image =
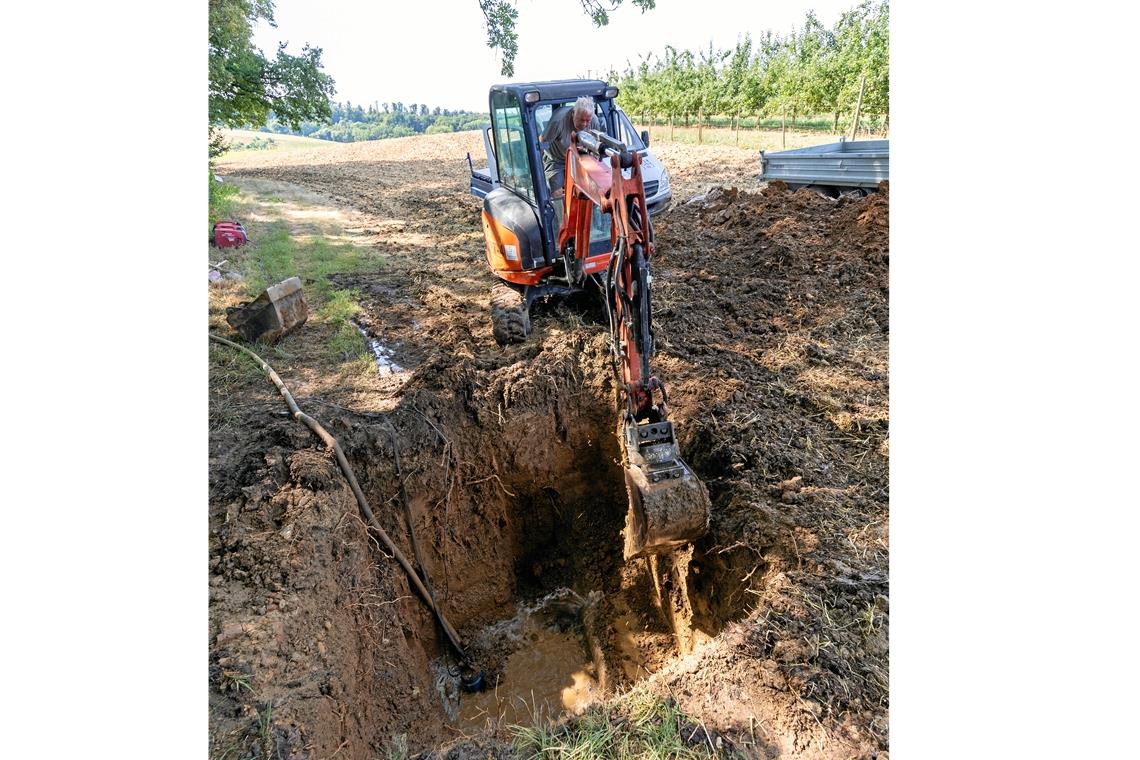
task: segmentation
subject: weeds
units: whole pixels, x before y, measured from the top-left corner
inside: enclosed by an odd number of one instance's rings
[[[404,733],[393,737],[390,743],[385,749],[385,756],[386,760],[407,760],[409,752],[407,737]]]
[[[221,692],[230,691],[237,695],[244,689],[250,692],[254,691],[250,682],[251,676],[239,671],[227,670],[223,670],[221,677]]]
[[[229,757],[239,749],[239,743],[235,742],[228,747],[219,755],[211,755],[211,760],[228,760]]]
[[[273,701],[265,702],[264,709],[258,713],[258,737],[268,757],[272,757],[271,751],[273,742],[272,731]]]
[[[615,707],[595,707],[570,722],[562,724],[537,719],[532,726],[516,726],[512,728],[515,744],[522,752],[524,757],[536,759],[557,758],[612,760],[636,760],[654,758],[670,758],[691,759],[715,757],[703,728],[686,717],[672,700],[663,700],[642,689],[635,689],[617,702]]]
[[[333,243],[318,235],[303,239],[295,235],[285,221],[277,220],[251,234],[253,240],[250,246],[234,251],[230,260],[238,267],[246,282],[248,295],[253,298],[268,286],[293,276],[300,277],[307,297],[319,305],[334,295],[335,289],[329,279],[332,274],[359,272],[366,268],[378,268],[384,265],[381,259],[348,242]]]
[[[332,290],[329,295],[329,299],[319,311],[318,316],[337,331],[328,344],[329,352],[333,358],[346,361],[356,361],[362,358],[370,363],[368,349],[360,330],[353,321],[353,317],[361,310],[357,301],[358,295],[355,291],[341,290]]]
[[[212,223],[221,219],[232,218],[237,204],[236,199],[239,193],[239,188],[234,185],[223,182],[217,179],[212,166],[209,170],[209,188],[208,193],[209,203],[208,207],[209,215],[208,223],[212,231]]]
[[[237,352],[212,342],[209,345],[209,361],[211,382],[221,388],[228,388],[262,381],[265,373],[256,362],[243,352]],[[259,347],[255,346],[252,350],[258,352]]]

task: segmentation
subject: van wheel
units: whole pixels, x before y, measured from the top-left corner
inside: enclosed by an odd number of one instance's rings
[[[497,343],[501,345],[524,342],[531,329],[530,321],[525,297],[517,290],[505,284],[497,284],[492,288],[490,303],[493,335]]]

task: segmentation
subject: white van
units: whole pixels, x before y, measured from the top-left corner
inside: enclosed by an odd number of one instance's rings
[[[618,138],[632,150],[636,150],[642,156],[641,166],[647,206],[651,215],[657,214],[668,206],[672,196],[668,173],[663,164],[648,148],[648,131],[637,132],[626,114],[619,108],[615,106],[619,130]]]

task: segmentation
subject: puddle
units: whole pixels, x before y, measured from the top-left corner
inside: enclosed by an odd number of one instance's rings
[[[531,725],[536,716],[555,717],[565,713],[576,714],[602,695],[596,671],[580,635],[545,628],[531,633],[529,642],[508,657],[497,685],[481,693],[462,695],[459,701],[458,722],[465,727],[480,728],[489,722],[495,726],[510,724]]]
[[[358,330],[365,339],[369,349],[372,353],[376,361],[378,369],[379,375],[386,375],[403,371],[403,368],[393,360],[394,350],[385,346],[378,340],[371,337],[367,331],[359,325],[356,325]]]
[[[536,715],[548,717],[579,713],[592,703],[602,699],[604,688],[604,663],[599,663],[591,643],[593,619],[592,610],[602,596],[596,592],[585,598],[567,589],[558,589],[531,606],[521,605],[514,618],[492,624],[475,634],[467,648],[480,667],[486,669],[486,690],[475,694],[461,693],[456,679],[443,663],[435,662],[436,686],[450,719],[465,729],[482,729],[489,724],[494,728],[509,724],[531,725]]]

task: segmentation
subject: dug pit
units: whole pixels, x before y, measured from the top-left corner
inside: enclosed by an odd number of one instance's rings
[[[577,334],[572,345],[521,346],[515,353],[541,352],[543,373],[525,367],[508,351],[496,366],[453,366],[438,375],[419,367],[394,411],[376,418],[352,421],[345,434],[351,459],[361,467],[365,492],[388,532],[412,555],[399,505],[398,473],[393,468],[397,446],[413,520],[440,607],[461,636],[472,665],[483,674],[483,690],[473,694],[462,687],[459,663],[443,646],[436,621],[397,575],[394,594],[410,650],[409,666],[427,678],[430,708],[422,717],[437,724],[436,736],[473,735],[542,717],[572,715],[666,666],[672,660],[715,636],[728,621],[745,615],[745,594],[730,606],[718,601],[717,587],[738,584],[742,573],[687,547],[669,554],[623,562],[622,553],[627,497],[616,429],[618,419],[604,336]],[[353,658],[373,662],[383,653],[363,652]]]

